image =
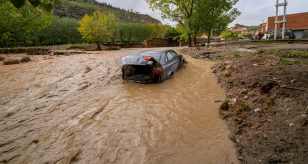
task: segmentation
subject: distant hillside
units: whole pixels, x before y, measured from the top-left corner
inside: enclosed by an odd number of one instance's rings
[[[248,32],[249,31],[258,31],[259,30],[259,26],[247,26],[240,24],[236,24],[230,29],[235,29],[246,28]]]
[[[78,19],[82,18],[85,14],[91,14],[95,11],[99,10],[108,13],[114,13],[121,21],[128,22],[149,23],[161,24],[162,23],[158,20],[148,15],[137,13],[138,12],[129,11],[115,7],[105,3],[101,3],[97,2],[94,0],[62,0],[60,5],[57,5],[53,10],[55,15],[62,17],[69,17],[73,18]]]

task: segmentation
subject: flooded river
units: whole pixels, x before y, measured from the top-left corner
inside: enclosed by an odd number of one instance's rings
[[[218,109],[219,104],[213,101],[224,99],[224,91],[219,86],[210,70],[213,63],[195,59],[186,56],[188,63],[184,68],[177,72],[173,78],[162,83],[147,85],[122,82],[119,60],[124,55],[142,50],[139,49],[127,49],[122,51],[92,52],[80,55],[54,57],[44,56],[32,56],[35,61],[30,63],[0,67],[0,163],[123,163],[127,164],[160,163],[238,163],[232,142],[228,138],[229,132],[223,120],[219,118]]]

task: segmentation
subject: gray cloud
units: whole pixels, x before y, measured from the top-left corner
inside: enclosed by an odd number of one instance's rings
[[[258,25],[264,21],[266,21],[267,17],[275,15],[275,7],[274,7],[276,0],[240,0],[236,6],[242,13],[232,24],[238,23],[248,25]],[[173,25],[177,23],[167,20],[163,20],[160,15],[160,11],[152,11],[149,7],[145,0],[97,0],[101,2],[106,2],[118,7],[126,9],[132,9],[140,12],[141,13],[151,15],[151,16],[160,20],[165,24],[169,24]],[[308,0],[289,0],[288,13],[293,13],[308,12]]]

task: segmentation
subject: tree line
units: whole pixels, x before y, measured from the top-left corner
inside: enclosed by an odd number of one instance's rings
[[[227,29],[228,24],[232,22],[240,13],[234,6],[239,0],[147,0],[152,9],[157,9],[161,11],[163,18],[167,18],[179,23],[175,29],[169,26],[157,24],[149,24],[121,22],[111,13],[107,14],[99,11],[95,12],[91,15],[86,15],[79,21],[74,19],[57,17],[52,15],[52,12],[49,12],[54,4],[60,2],[60,0],[47,0],[43,1],[37,0],[0,0],[1,4],[0,9],[0,47],[8,46],[21,45],[25,46],[64,44],[71,43],[94,42],[98,45],[105,42],[139,42],[148,39],[158,37],[164,37],[173,40],[187,40],[189,47],[196,43],[196,37],[205,33],[208,37],[208,44],[212,35],[219,35]]]
[[[31,2],[25,1],[21,4],[22,1],[18,1],[18,3],[12,3],[8,1],[4,0],[0,0],[0,47],[30,46],[54,45],[58,44],[77,43],[81,43],[81,35],[77,29],[79,25],[79,21],[74,19],[68,18],[62,18],[52,15],[46,8],[42,7],[34,6]]]
[[[208,45],[212,35],[218,35],[227,29],[228,24],[234,21],[235,19],[240,13],[234,6],[239,0],[146,0],[150,5],[152,9],[157,9],[161,11],[163,18],[167,18],[177,22],[182,29],[182,33],[185,33],[188,41],[189,46],[192,46],[192,40],[196,40],[197,35],[204,34],[208,35]]]
[[[87,42],[88,43],[97,42],[101,43],[112,42],[112,43],[119,42],[125,43],[140,42],[145,41],[143,40],[159,37],[163,37],[166,30],[169,26],[158,24],[135,23],[129,22],[122,22],[112,13],[107,14],[98,11],[93,13],[92,15],[85,15],[81,20],[65,17],[59,17],[54,15],[47,9],[40,5],[33,5],[31,0],[24,1],[21,5],[19,0],[15,3],[5,0],[0,0],[0,47],[31,46],[60,45],[58,44],[75,44]]]
[[[78,29],[82,36],[85,41],[90,42],[95,42],[100,50],[100,44],[108,42],[114,43],[118,42],[125,43],[137,42],[141,42],[147,39],[156,38],[160,38],[164,36],[163,34],[167,31],[170,27],[166,25],[156,24],[129,23],[120,22],[113,13],[106,14],[100,11],[96,11],[91,15],[86,15],[81,19],[79,28]]]

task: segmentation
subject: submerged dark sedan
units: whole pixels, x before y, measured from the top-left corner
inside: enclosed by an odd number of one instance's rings
[[[138,82],[145,83],[156,82],[160,82],[165,80],[171,77],[176,71],[180,67],[184,64],[184,58],[180,55],[179,55],[173,50],[169,50],[157,51],[151,50],[153,51],[143,51],[135,55],[123,57],[121,61],[122,63],[122,76],[123,80],[133,81]]]

